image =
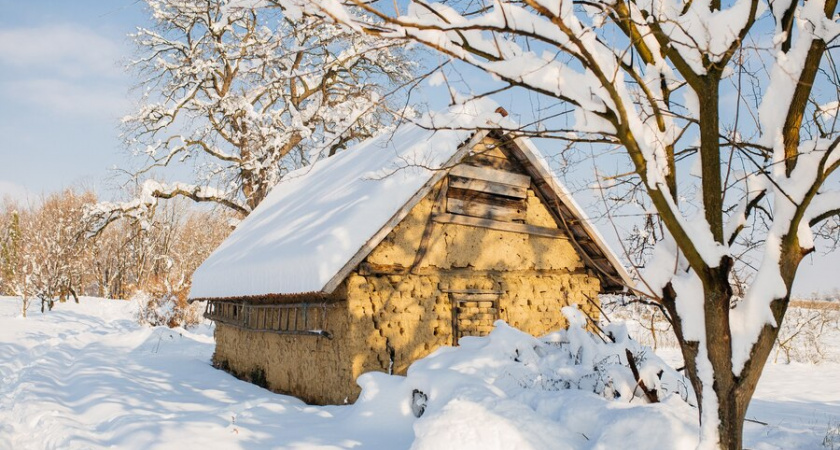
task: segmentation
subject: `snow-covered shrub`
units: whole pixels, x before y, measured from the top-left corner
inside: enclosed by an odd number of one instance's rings
[[[833,422],[828,425],[826,434],[823,440],[822,445],[828,449],[833,450],[840,449],[840,422]]]
[[[494,330],[487,337],[463,337],[457,347],[443,347],[411,365],[405,377],[373,372],[362,375],[357,381],[363,390],[354,407],[357,418],[378,415],[412,418],[420,416],[413,425],[416,437],[413,448],[513,448],[526,441],[529,445],[516,448],[556,448],[562,442],[598,447],[596,441],[612,449],[631,433],[651,433],[649,426],[638,426],[639,422],[663,424],[656,438],[680,448],[696,446],[696,412],[691,405],[696,400],[687,380],[648,349],[631,340],[622,326],[611,326],[603,330],[610,336],[601,336],[588,330],[586,317],[573,306],[562,310],[571,323],[569,328],[538,339],[497,320]],[[658,400],[655,404],[643,391],[640,380]],[[632,356],[639,375],[637,379],[628,359],[628,353]]]
[[[828,302],[796,302],[789,309],[777,338],[774,350],[774,362],[790,363],[795,362],[815,363],[840,361],[840,347],[837,340],[840,336],[840,308]]]
[[[188,304],[186,300],[171,292],[155,293],[149,293],[139,290],[130,300],[136,304],[136,318],[140,324],[151,326],[167,326],[171,328],[181,326],[187,328],[197,324],[201,319],[200,308],[194,304]]]
[[[570,324],[568,329],[559,331],[542,338],[542,342],[556,349],[544,363],[540,381],[542,389],[571,388],[594,392],[606,398],[628,402],[646,399],[645,388],[659,398],[675,393],[687,400],[694,398],[687,389],[688,381],[655,354],[652,349],[633,340],[623,323],[608,324],[602,329],[607,335],[605,339],[587,329],[587,322],[583,313],[572,307],[565,307],[563,311]],[[561,366],[565,370],[555,370]]]
[[[603,320],[621,321],[625,323],[632,338],[641,344],[655,349],[662,348],[678,348],[679,345],[671,325],[660,308],[640,301],[634,297],[627,297],[619,295],[599,295],[604,315]]]
[[[805,301],[797,300],[792,302],[778,335],[773,351],[773,362],[780,363],[800,362],[807,363],[835,362],[840,361],[840,307],[829,301]],[[620,296],[601,296],[602,308],[609,319],[625,323],[631,336],[640,343],[655,348],[678,348],[678,344],[671,325],[660,309],[653,305],[634,300],[629,300]]]

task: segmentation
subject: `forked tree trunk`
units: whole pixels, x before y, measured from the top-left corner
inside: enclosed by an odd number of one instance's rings
[[[717,428],[720,449],[741,450],[743,446],[743,427],[747,409],[754,393],[766,362],[773,348],[779,329],[768,324],[764,326],[743,369],[737,377],[733,372],[732,361],[732,335],[729,322],[730,304],[732,290],[727,277],[731,266],[727,263],[707,274],[713,282],[705,287],[706,344],[708,356],[714,375],[713,389],[717,402],[709,404],[703,402],[704,381],[698,373],[697,357],[700,343],[686,340],[682,320],[676,310],[676,293],[669,283],[663,294],[664,306],[675,319],[674,328],[685,361],[686,373],[696,393],[702,426],[703,408],[716,407],[719,422]],[[789,287],[793,279],[792,275],[801,258],[796,254],[790,254],[790,260],[782,260],[782,274]],[[782,323],[789,301],[788,297],[772,301],[771,309],[778,325]]]
[[[718,428],[721,449],[741,450],[743,446],[743,429],[746,413],[766,362],[773,347],[779,329],[766,325],[757,344],[754,348],[749,361],[742,371],[739,377],[734,377],[730,371],[734,383],[734,389],[730,391],[720,391],[716,386],[715,391],[718,398],[718,415],[720,422]]]

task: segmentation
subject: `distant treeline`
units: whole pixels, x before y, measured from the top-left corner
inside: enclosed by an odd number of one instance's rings
[[[170,294],[184,299],[188,292],[192,273],[229,232],[228,219],[223,212],[196,209],[189,201],[171,201],[158,207],[141,220],[126,218],[102,228],[95,225],[89,214],[97,203],[96,195],[90,191],[69,189],[25,202],[6,200],[0,205],[0,293],[22,297],[26,303],[36,298],[49,307],[53,301],[65,301],[83,295],[111,298],[127,298],[139,291],[161,294]]]

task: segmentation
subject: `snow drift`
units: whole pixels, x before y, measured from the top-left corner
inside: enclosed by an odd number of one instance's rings
[[[488,337],[464,337],[457,347],[444,347],[411,365],[405,378],[372,372],[362,375],[358,381],[363,390],[354,408],[356,418],[378,416],[387,423],[397,417],[413,423],[415,438],[412,449],[502,449],[623,448],[630,442],[644,443],[652,448],[691,448],[697,444],[696,411],[685,401],[694,398],[686,379],[649,350],[630,340],[624,326],[608,326],[604,331],[616,342],[604,341],[585,329],[587,322],[582,312],[568,306],[564,310],[571,327],[537,339],[498,320],[495,330]],[[642,382],[663,401],[650,405],[628,364],[627,350],[634,356]]]

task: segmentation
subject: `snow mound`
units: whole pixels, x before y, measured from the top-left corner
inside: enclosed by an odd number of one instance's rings
[[[360,376],[358,382],[363,390],[354,408],[356,418],[378,416],[384,421],[414,420],[414,449],[499,449],[622,448],[629,442],[636,442],[648,448],[692,448],[697,442],[696,412],[685,400],[694,397],[685,379],[649,350],[630,340],[623,326],[613,326],[605,330],[616,342],[605,342],[585,329],[586,321],[578,310],[568,307],[564,309],[571,327],[538,339],[498,321],[495,329],[487,338],[467,337],[460,340],[460,347],[444,347],[412,365],[404,378],[373,372]],[[661,399],[662,403],[649,403],[628,365],[627,350],[633,355],[643,383]]]

